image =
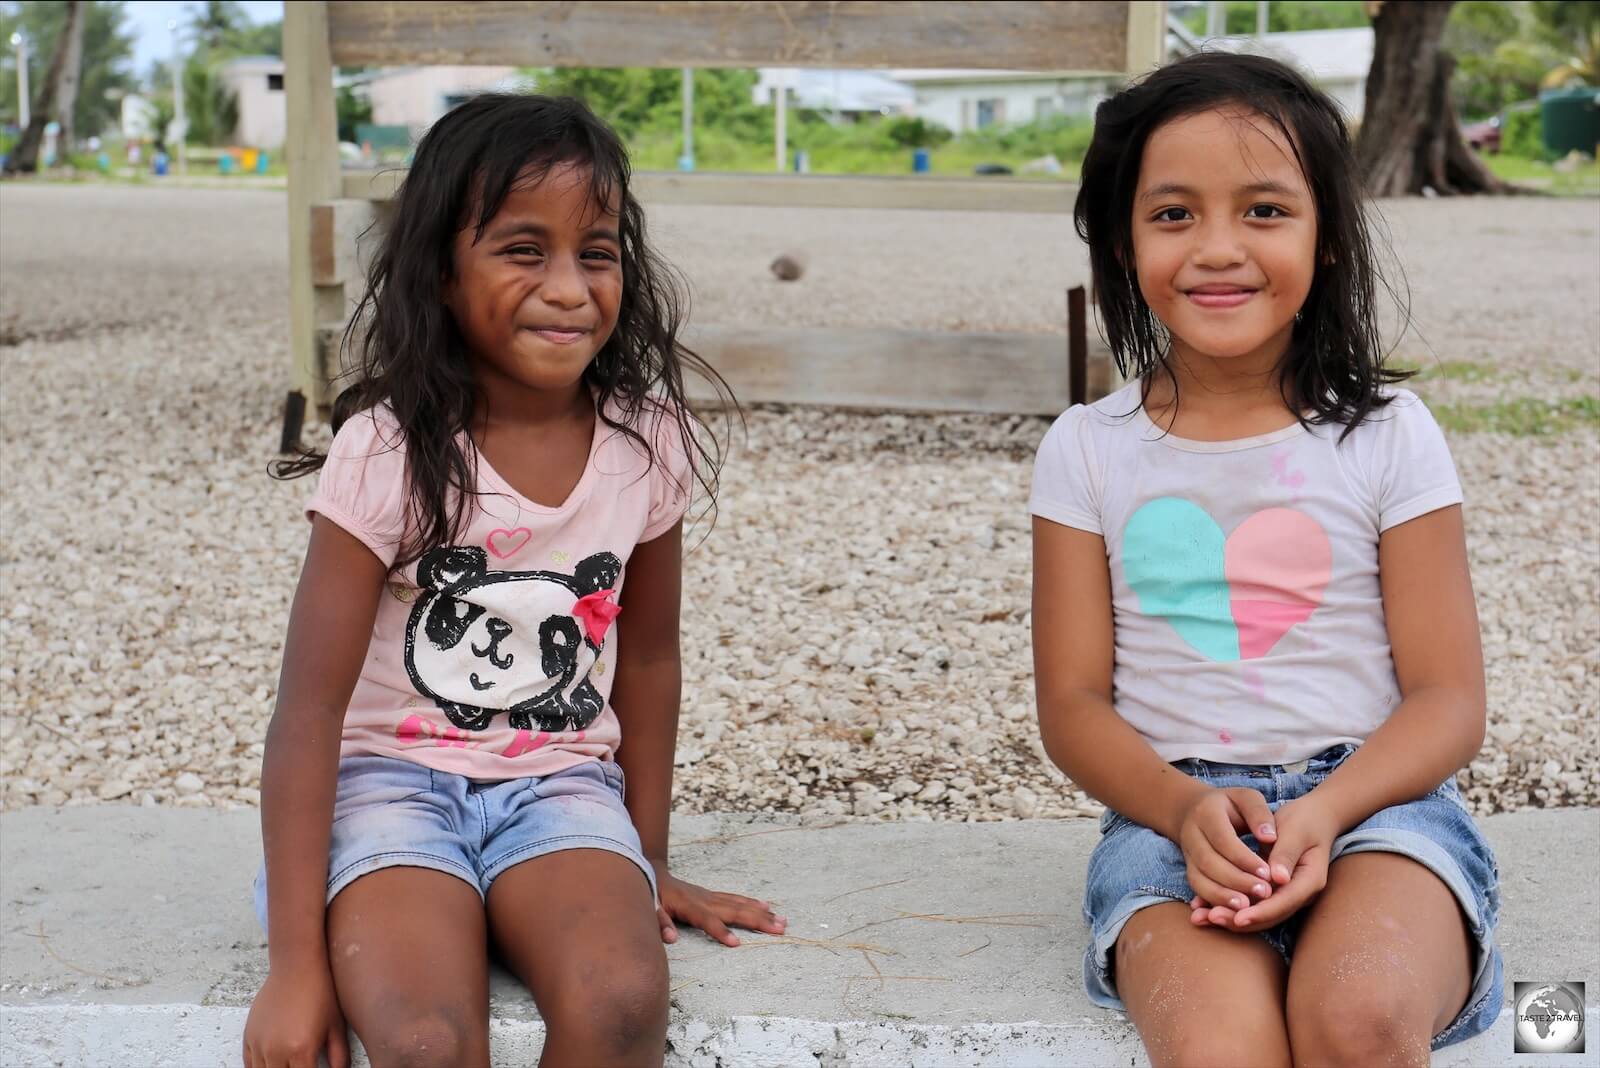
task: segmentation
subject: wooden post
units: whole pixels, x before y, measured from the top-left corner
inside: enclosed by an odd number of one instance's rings
[[[1163,64],[1166,56],[1167,13],[1165,0],[1132,0],[1127,5],[1126,70],[1129,75],[1140,75]]]
[[[1084,286],[1073,286],[1068,291],[1068,375],[1069,405],[1085,404],[1088,400],[1087,367],[1087,329],[1086,292]]]
[[[318,286],[314,283],[312,257],[312,206],[339,197],[340,188],[337,124],[326,0],[299,0],[285,5],[283,31],[287,117],[285,156],[288,178],[288,224],[290,267],[290,317],[293,387],[316,412],[331,405],[330,379],[339,369],[327,366],[319,350],[317,331],[323,323],[342,323],[346,315],[343,286]]]

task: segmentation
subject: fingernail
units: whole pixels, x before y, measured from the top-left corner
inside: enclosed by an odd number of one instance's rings
[[[1237,910],[1247,908],[1248,903],[1244,898],[1236,897],[1231,900],[1232,907]]]
[[[1272,824],[1262,824],[1258,829],[1258,835],[1269,836],[1274,835],[1274,829]]]
[[[1264,880],[1270,878],[1270,871],[1266,865],[1261,865],[1255,872],[1258,876],[1260,878]]]
[[[1267,885],[1263,883],[1258,883],[1251,889],[1255,896],[1265,898],[1269,893],[1269,889]]]
[[[787,918],[783,916],[775,916],[775,922],[781,925],[786,925],[787,921]]]

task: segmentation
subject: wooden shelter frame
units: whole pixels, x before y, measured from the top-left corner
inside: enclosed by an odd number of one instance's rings
[[[285,5],[284,31],[290,264],[292,382],[284,433],[285,448],[297,440],[305,408],[326,411],[340,367],[339,342],[363,278],[356,243],[392,197],[404,172],[341,171],[333,80],[335,66],[419,64],[552,66],[958,68],[1137,73],[1158,65],[1164,53],[1166,16],[1164,0],[933,0],[770,0],[766,2],[539,2],[508,0],[293,0]],[[743,399],[898,408],[1052,413],[1085,396],[1087,339],[1082,288],[1069,295],[1069,359],[1063,360],[1058,336],[925,331],[695,327],[690,342],[722,372]],[[639,173],[634,188],[641,202],[835,208],[1068,212],[1072,187],[1062,182],[917,177]]]

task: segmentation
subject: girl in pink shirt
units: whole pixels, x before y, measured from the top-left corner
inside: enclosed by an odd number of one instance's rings
[[[352,329],[360,331],[361,370],[336,404],[331,448],[284,466],[288,476],[319,470],[308,553],[293,606],[262,774],[265,863],[256,884],[258,914],[269,935],[270,972],[252,1007],[243,1042],[246,1068],[348,1063],[347,1020],[376,1064],[488,1065],[488,946],[529,986],[547,1027],[542,1064],[661,1064],[669,991],[664,948],[682,921],[735,946],[731,925],[780,934],[786,923],[763,902],[689,885],[668,872],[667,833],[679,690],[680,528],[695,481],[713,494],[718,457],[704,448],[683,396],[683,368],[716,375],[678,342],[683,297],[675,276],[649,247],[622,143],[578,101],[484,94],[450,112],[421,140]]]

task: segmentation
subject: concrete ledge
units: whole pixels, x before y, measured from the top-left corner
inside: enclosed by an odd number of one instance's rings
[[[1091,1006],[1078,983],[1084,933],[1079,914],[1085,862],[1096,832],[1090,823],[1042,821],[996,824],[849,824],[815,827],[727,816],[683,818],[675,822],[675,862],[688,878],[780,900],[792,924],[789,938],[750,937],[735,951],[690,934],[672,949],[673,1007],[668,1064],[697,1066],[860,1065],[1144,1065],[1141,1045],[1123,1018]],[[256,813],[99,807],[17,811],[0,818],[0,1065],[19,1066],[236,1065],[245,1013],[265,968],[264,945],[251,915],[248,884],[260,856]],[[1502,866],[1507,979],[1600,981],[1600,813],[1590,809],[1501,815],[1485,821]],[[543,1040],[529,996],[510,977],[497,972],[491,991],[496,1065],[530,1065]],[[1512,1064],[1511,1016],[1504,1012],[1494,1032],[1440,1054],[1434,1064],[1452,1067]],[[1600,1052],[1573,1058],[1538,1057],[1538,1065],[1600,1064]]]

